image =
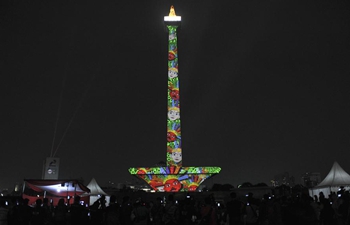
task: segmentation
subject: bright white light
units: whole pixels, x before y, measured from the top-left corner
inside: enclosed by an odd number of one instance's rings
[[[57,189],[57,192],[60,193],[62,191],[59,189]]]
[[[164,21],[170,21],[168,22],[175,21],[181,21],[181,16],[164,16]]]

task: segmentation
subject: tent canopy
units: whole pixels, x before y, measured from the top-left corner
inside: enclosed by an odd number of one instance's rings
[[[350,175],[342,169],[340,165],[336,162],[334,162],[332,167],[329,173],[328,174],[321,183],[314,187],[310,189],[309,188],[309,193],[311,196],[315,195],[319,195],[320,192],[323,192],[326,197],[332,192],[336,192],[338,191],[340,187],[344,187],[346,190],[350,189]]]
[[[94,177],[92,179],[88,185],[86,186],[90,189],[90,193],[85,193],[83,196],[89,195],[89,199],[90,205],[94,204],[97,200],[99,200],[102,195],[104,195],[107,202],[109,202],[110,198],[107,193],[104,192],[98,184]]]
[[[52,199],[55,205],[58,201],[61,198],[68,199],[77,195],[81,196],[84,193],[89,193],[90,189],[77,180],[53,180],[31,179],[25,179],[24,182],[24,190],[22,196],[23,198],[27,198],[30,200],[29,204],[33,204],[37,198],[42,198],[46,197]],[[88,201],[88,199],[84,199],[84,201]]]
[[[340,165],[336,162],[335,161],[330,171],[323,181],[315,187],[334,186],[349,186],[350,184],[350,175],[342,169]]]
[[[78,193],[80,194],[86,192],[90,192],[90,189],[78,181],[76,180],[40,180],[26,179],[28,180],[23,180],[25,181],[25,185],[36,191],[40,192],[41,191],[45,191],[54,193],[57,195],[64,194],[61,196],[66,196],[67,192],[71,195],[75,195],[73,194]]]
[[[95,178],[92,178],[92,179],[88,185],[86,186],[90,189],[90,193],[88,194],[93,195],[103,195],[107,196],[107,195],[100,187],[96,181]]]

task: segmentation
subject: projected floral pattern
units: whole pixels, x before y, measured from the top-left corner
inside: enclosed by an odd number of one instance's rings
[[[180,115],[180,95],[179,88],[178,65],[177,40],[177,35],[176,31],[178,26],[172,26],[168,25],[167,27],[169,32],[168,45],[168,92],[167,96],[168,102],[168,108],[167,131],[167,166],[182,166],[182,157],[181,138]]]

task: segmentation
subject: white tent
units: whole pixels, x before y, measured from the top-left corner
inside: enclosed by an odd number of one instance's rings
[[[90,190],[90,194],[89,192],[90,198],[90,205],[91,205],[96,201],[103,195],[106,196],[106,202],[109,202],[109,198],[108,194],[103,191],[96,181],[95,178],[92,178],[92,179],[88,185],[87,186]]]
[[[336,162],[335,161],[330,171],[323,181],[321,183],[314,187],[309,189],[309,193],[311,197],[315,195],[319,196],[319,193],[322,192],[327,199],[331,192],[335,192],[339,191],[340,187],[344,187],[345,191],[350,189],[350,175],[342,169],[340,165]]]

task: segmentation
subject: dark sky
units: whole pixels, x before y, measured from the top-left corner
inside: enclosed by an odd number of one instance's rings
[[[134,181],[128,171],[128,167],[151,166],[166,159],[167,34],[162,19],[168,14],[170,5],[174,4],[177,15],[182,16],[182,22],[178,37],[183,159],[183,166],[220,166],[223,171],[205,184],[228,183],[235,185],[248,181],[254,184],[261,182],[268,183],[277,174],[288,172],[300,183],[302,174],[306,172],[319,172],[325,177],[335,160],[350,174],[350,14],[350,1],[313,1],[223,0],[219,1],[195,0],[171,1],[167,0],[61,1],[44,1],[6,0],[0,2],[0,68],[2,96],[0,179],[0,189],[22,182],[24,178],[41,178],[43,160],[51,154],[57,117],[59,113],[54,145],[60,160],[60,178],[83,178],[87,183],[94,177],[102,187],[109,182],[122,183]]]

